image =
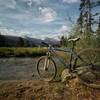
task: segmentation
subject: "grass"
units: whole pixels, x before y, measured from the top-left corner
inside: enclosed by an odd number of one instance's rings
[[[62,94],[64,90],[64,86],[66,86],[62,83],[60,82],[58,83],[53,85],[51,92],[55,95],[57,95]]]
[[[32,48],[18,47],[11,47],[13,48],[7,47],[1,47],[0,50],[0,57],[33,57],[45,55],[47,50],[46,48],[37,48],[39,47]]]
[[[55,81],[60,81],[61,79],[61,77],[62,71],[67,67],[63,65],[59,60],[55,60],[57,68],[57,74],[55,78]],[[68,62],[69,56],[69,54],[65,52],[63,52],[59,51],[61,52],[57,51],[56,53],[60,58],[61,56],[62,60],[64,60],[65,63]],[[57,58],[56,57],[56,59],[57,59]]]

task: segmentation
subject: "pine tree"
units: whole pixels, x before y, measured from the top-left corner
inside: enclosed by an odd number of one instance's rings
[[[25,48],[26,47],[29,47],[30,45],[29,39],[28,41],[27,39],[24,43]]]
[[[80,31],[80,33],[84,38],[88,45],[90,45],[91,41],[92,41],[93,33],[92,25],[96,24],[97,22],[95,20],[95,16],[96,16],[100,13],[96,12],[95,15],[92,11],[94,10],[92,9],[98,6],[100,6],[100,1],[95,1],[97,0],[93,1],[95,0],[80,0],[80,6],[79,11],[80,9],[80,15],[77,22],[78,23],[78,27]]]
[[[24,47],[24,41],[22,37],[19,37],[19,39],[17,45],[19,47]]]
[[[60,44],[63,46],[67,46],[68,42],[67,44],[68,40],[67,42],[67,37],[62,36],[60,40]]]
[[[96,32],[96,36],[97,38],[96,39],[97,43],[97,47],[100,47],[100,18],[99,16],[99,20],[98,27]]]
[[[1,33],[0,31],[0,47],[2,47],[6,46],[5,38]]]
[[[92,9],[95,7],[100,6],[100,1],[85,0],[84,0],[79,0],[81,1],[79,11],[80,9],[80,15],[78,19],[78,23],[80,27],[80,33],[85,33],[83,34],[87,37],[93,32],[92,27],[92,25],[96,23],[96,20],[95,22],[94,17],[98,15],[99,13],[92,14],[94,13],[92,13]]]

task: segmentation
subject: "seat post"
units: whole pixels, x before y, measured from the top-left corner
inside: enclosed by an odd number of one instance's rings
[[[70,73],[73,69],[72,66],[73,54],[71,52],[70,58],[69,71]],[[73,51],[76,44],[76,41],[72,41],[72,51]]]
[[[76,43],[79,39],[80,41],[80,38],[76,38],[74,39],[69,39],[68,42],[69,40],[72,44],[72,48],[71,46],[72,53],[75,48]],[[73,71],[73,67],[72,63],[73,57],[73,53],[70,54],[70,59],[69,70],[70,72]]]
[[[72,50],[74,50],[76,43],[76,41],[72,41]]]

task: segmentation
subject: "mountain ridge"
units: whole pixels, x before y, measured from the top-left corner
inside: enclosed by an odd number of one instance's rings
[[[46,42],[46,43],[56,46],[54,45],[59,45],[60,43],[58,40],[50,38],[45,38],[44,40],[30,37],[23,37],[19,36],[5,35],[0,35],[0,41],[2,46],[4,45],[2,44],[7,44],[7,46],[12,46],[10,47],[16,46],[14,47],[18,46],[22,46],[22,45],[27,47],[41,46],[43,46],[42,42]],[[21,45],[20,45],[20,44],[21,44]]]

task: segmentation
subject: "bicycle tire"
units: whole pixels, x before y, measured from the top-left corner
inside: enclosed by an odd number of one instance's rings
[[[43,79],[43,80],[48,82],[52,81],[56,77],[56,74],[57,74],[57,68],[56,68],[56,64],[52,58],[48,58],[47,56],[42,56],[42,57],[40,57],[40,59],[38,60],[38,62],[37,62],[37,72],[38,72],[38,74],[42,80]],[[45,59],[47,59],[47,61],[49,61],[48,70],[46,70],[44,68]],[[47,75],[47,74],[49,74]],[[43,61],[43,62],[42,62]],[[51,65],[50,64],[51,64]],[[49,75],[49,76],[48,75]]]
[[[100,48],[96,49],[89,48],[85,49],[78,53],[80,54],[78,54],[79,56],[80,57],[85,60],[86,64],[82,62],[78,59],[77,60],[77,64],[76,69],[80,69],[81,68],[78,68],[80,64],[82,66],[80,67],[84,67],[82,68],[86,70],[85,71],[81,69],[81,70],[81,74],[80,72],[76,72],[78,73],[78,77],[80,81],[80,82],[89,87],[96,88],[100,88]],[[91,76],[88,75],[92,74],[91,75]],[[91,74],[86,74],[89,73]]]

